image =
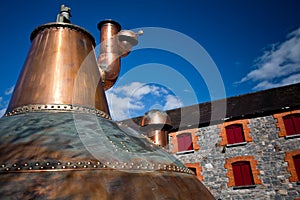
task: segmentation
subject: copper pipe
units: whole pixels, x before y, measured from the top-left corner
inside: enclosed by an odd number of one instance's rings
[[[49,23],[36,28],[31,35],[32,44],[22,71],[20,75],[7,110],[9,112],[17,107],[30,104],[65,104],[78,105],[97,109],[109,114],[106,98],[101,83],[101,77],[97,65],[94,49],[95,42],[93,36],[81,27],[67,23]]]
[[[138,42],[137,35],[141,35],[144,33],[141,31],[135,33],[129,30],[121,30],[120,32],[121,28],[120,24],[112,20],[105,20],[98,23],[98,28],[100,31],[100,54],[98,58],[98,64],[100,72],[102,75],[102,79],[104,83],[104,89],[106,90],[112,87],[116,81],[119,75],[120,69],[120,58],[127,56],[130,52],[133,46],[137,45]]]
[[[117,34],[121,29],[121,28],[120,24],[112,20],[103,20],[105,21],[101,21],[98,25],[98,29],[100,30],[100,43],[101,41],[100,48],[100,54],[98,58],[98,63],[101,71],[102,70],[104,74],[104,89],[106,90],[113,86],[113,85],[117,79],[120,71],[120,59]]]

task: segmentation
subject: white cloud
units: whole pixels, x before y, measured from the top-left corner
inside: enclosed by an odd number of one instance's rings
[[[132,82],[130,84],[118,87],[113,89],[113,92],[122,95],[129,96],[132,98],[139,100],[145,95],[150,93],[154,95],[159,96],[159,87],[152,85],[148,85],[144,83],[138,82]]]
[[[254,89],[260,90],[261,89],[271,88],[278,87],[291,84],[298,83],[300,80],[300,72],[299,74],[295,74],[287,77],[287,78],[282,79],[281,81],[277,83],[273,83],[269,81],[265,81],[261,82],[254,87]]]
[[[106,92],[106,93],[111,114],[113,119],[118,120],[126,119],[127,118],[131,117],[129,111],[140,111],[144,109],[145,107],[144,102],[143,104],[142,99],[145,95],[150,94],[155,96],[159,96],[164,91],[159,89],[161,88],[152,84],[147,84],[139,82],[132,82],[132,83],[125,85],[117,87],[115,87]]]
[[[107,96],[108,102],[110,109],[111,114],[113,119],[120,120],[120,119],[124,119],[129,117],[129,109],[136,110],[140,110],[144,108],[144,106],[141,102],[137,101],[135,101],[129,97],[128,96],[122,97],[119,96],[113,92],[107,92]]]
[[[125,85],[117,87],[112,88],[106,92],[111,115],[114,120],[121,120],[132,117],[131,114],[133,113],[138,115],[142,115],[154,106],[158,107],[160,103],[160,107],[164,109],[164,110],[179,107],[182,105],[182,102],[173,95],[171,95],[167,89],[161,86],[154,84],[147,84],[139,82],[132,82],[132,83]]]
[[[173,95],[167,95],[165,99],[166,101],[164,108],[164,110],[167,110],[177,108],[184,106],[183,105],[182,101],[175,96]]]
[[[255,64],[257,68],[250,72],[244,77],[241,79],[240,83],[248,81],[252,81],[258,84],[252,89],[265,89],[300,82],[299,76],[300,68],[300,26],[298,29],[288,34],[287,39],[283,42],[278,44],[274,44],[271,50],[266,51],[262,56],[258,58]]]
[[[9,95],[12,94],[15,86],[14,84],[13,86],[7,89],[6,88],[5,95]]]

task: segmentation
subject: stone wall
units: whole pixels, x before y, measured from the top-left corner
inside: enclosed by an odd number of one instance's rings
[[[283,199],[292,200],[300,197],[300,185],[289,180],[291,175],[287,168],[289,163],[285,161],[286,153],[300,149],[300,138],[294,138],[288,139],[279,136],[280,129],[276,125],[277,119],[270,115],[268,116],[260,117],[249,119],[248,128],[250,128],[250,137],[252,137],[252,141],[240,146],[228,147],[222,145],[221,130],[220,125],[215,125],[199,128],[196,134],[200,149],[186,154],[174,154],[184,163],[200,163],[201,167],[202,182],[208,187],[214,196],[218,199]],[[254,157],[256,163],[255,167],[258,173],[255,187],[251,188],[238,189],[228,184],[233,177],[228,177],[228,169],[226,167],[226,159],[236,158],[235,157],[244,158]],[[172,148],[172,138],[170,138],[170,148]]]

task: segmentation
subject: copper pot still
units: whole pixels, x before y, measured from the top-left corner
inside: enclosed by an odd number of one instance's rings
[[[100,56],[97,60],[94,52],[95,41],[92,35],[81,27],[70,23],[70,8],[62,5],[56,22],[44,24],[36,28],[31,35],[32,44],[16,85],[7,110],[5,116],[0,119],[0,198],[12,199],[137,199],[215,199],[206,187],[198,180],[196,176],[177,159],[146,137],[131,128],[111,120],[104,90],[113,86],[119,74],[120,68],[120,58],[129,54],[132,47],[138,43],[137,34],[131,31],[121,30],[121,26],[116,22],[111,20],[104,20],[98,24],[101,34]]]

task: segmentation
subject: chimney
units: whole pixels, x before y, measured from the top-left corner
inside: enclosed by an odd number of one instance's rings
[[[142,118],[141,123],[141,125],[147,132],[148,137],[156,144],[163,147],[167,146],[169,142],[168,141],[168,131],[172,128],[172,124],[170,119],[166,112],[158,110],[154,109],[156,110],[151,110],[146,113],[145,114]]]

